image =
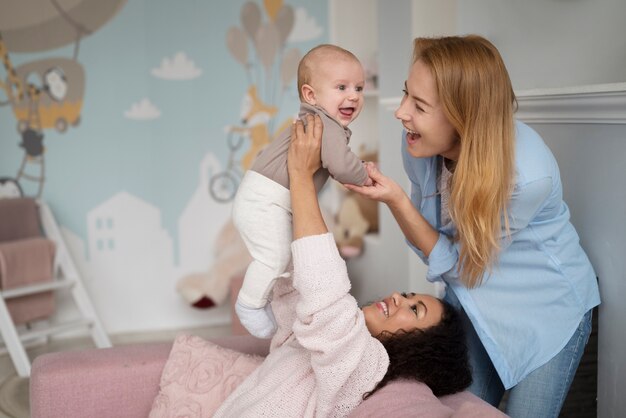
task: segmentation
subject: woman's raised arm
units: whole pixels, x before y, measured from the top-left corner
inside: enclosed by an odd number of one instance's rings
[[[313,181],[313,174],[321,167],[321,141],[323,126],[319,116],[307,115],[307,129],[305,133],[303,123],[299,120],[292,126],[292,136],[287,159],[290,185],[291,200],[293,219],[293,228],[294,240],[307,236],[327,233],[328,230],[320,211],[317,195]]]

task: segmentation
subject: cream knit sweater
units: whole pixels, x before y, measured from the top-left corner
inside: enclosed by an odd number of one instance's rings
[[[346,417],[362,400],[363,394],[373,389],[384,376],[388,368],[389,358],[382,344],[371,336],[365,325],[364,317],[355,300],[349,293],[350,285],[344,261],[340,258],[332,234],[304,237],[292,243],[294,270],[293,282],[288,279],[279,279],[274,287],[272,306],[279,328],[272,340],[270,353],[262,364],[233,392],[216,412],[215,417]]]

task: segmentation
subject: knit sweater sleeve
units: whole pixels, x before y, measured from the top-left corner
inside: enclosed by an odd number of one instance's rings
[[[362,311],[358,307],[356,301],[349,293],[350,284],[345,263],[340,257],[331,233],[298,239],[292,245],[294,272],[293,284],[300,294],[300,299],[297,305],[293,332],[299,343],[310,352],[311,365],[316,377],[317,415],[321,416],[341,414],[354,408],[361,402],[363,394],[373,389],[377,382],[383,378],[388,368],[388,355],[380,342],[371,336],[366,327]]]

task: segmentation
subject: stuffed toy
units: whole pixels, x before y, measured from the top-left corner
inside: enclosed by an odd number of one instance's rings
[[[181,278],[176,285],[177,290],[189,304],[197,308],[206,309],[223,304],[227,300],[231,281],[234,277],[241,277],[245,272],[252,259],[232,220],[228,220],[220,231],[216,239],[214,261],[208,271],[189,274]],[[334,216],[323,204],[320,209],[328,227],[333,233],[339,250],[342,257],[347,258],[355,257],[361,254],[363,250],[363,236],[367,233],[378,232],[378,206],[377,202],[364,198],[354,192],[345,192],[337,214]],[[377,162],[376,153],[362,155],[364,160]]]
[[[213,264],[208,271],[187,275],[179,280],[176,287],[178,292],[194,307],[204,309],[223,304],[226,300],[228,295],[231,278],[243,275],[252,259],[247,250],[245,245],[233,223],[230,219],[220,231],[215,242],[215,256]]]
[[[239,278],[243,276],[252,259],[245,245],[231,219],[224,224],[217,237],[215,244],[215,259],[208,271],[190,274],[180,279],[177,284],[176,289],[190,305],[196,308],[205,309],[221,305],[227,300],[231,282],[235,278]],[[329,229],[333,228],[335,223],[334,216],[327,208],[322,206],[320,209]]]
[[[342,257],[346,259],[358,256],[363,252],[364,243],[363,236],[368,233],[378,232],[378,202],[363,197],[356,193],[347,191],[345,194],[336,216],[336,222],[332,230],[337,246]],[[366,161],[377,162],[377,153],[369,153],[362,155],[362,159]]]

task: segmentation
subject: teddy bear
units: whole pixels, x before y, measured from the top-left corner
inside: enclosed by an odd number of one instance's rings
[[[228,295],[231,288],[231,281],[236,278],[242,278],[252,259],[241,237],[232,220],[230,218],[224,225],[216,237],[214,262],[207,271],[189,274],[178,280],[176,288],[179,293],[191,306],[201,309],[206,309],[221,305],[228,299]],[[321,212],[329,229],[333,230],[335,223],[334,215],[325,207],[320,207]]]
[[[221,305],[227,300],[232,279],[243,276],[252,259],[231,218],[224,225],[218,234],[214,245],[215,251],[214,261],[207,271],[194,273],[184,276],[177,282],[176,289],[191,306],[201,309],[206,309]],[[330,231],[332,231],[341,256],[347,259],[361,254],[364,246],[363,238],[364,234],[378,231],[378,206],[377,202],[364,198],[357,194],[349,191],[344,193],[338,212],[334,216],[326,206],[322,205],[320,209]],[[369,153],[362,156],[365,161],[377,162],[377,153]]]
[[[176,289],[191,305],[197,308],[204,309],[223,304],[227,299],[232,278],[242,276],[252,259],[232,220],[228,220],[224,225],[216,237],[214,261],[208,271],[189,274],[178,281]]]

